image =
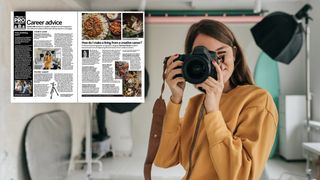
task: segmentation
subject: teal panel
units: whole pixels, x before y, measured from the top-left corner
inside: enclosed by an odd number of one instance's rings
[[[279,111],[279,105],[280,85],[280,81],[278,63],[270,58],[270,57],[263,52],[262,52],[259,57],[255,67],[254,73],[254,77],[256,85],[262,88],[267,90],[272,96],[275,103]],[[278,153],[279,139],[279,125],[278,128],[273,147],[272,148],[269,158],[270,158],[277,154]]]

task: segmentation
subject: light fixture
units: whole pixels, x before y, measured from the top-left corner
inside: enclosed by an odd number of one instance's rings
[[[304,29],[301,20],[304,18],[306,22],[306,30],[310,18],[307,13],[312,7],[308,4],[299,11],[294,15],[292,15],[282,12],[276,12],[272,13],[267,16],[261,21],[254,26],[251,30],[253,36],[255,40],[257,45],[267,54],[273,59],[282,63],[289,64],[296,56],[299,52],[302,46],[303,42],[303,35]]]
[[[310,80],[310,33],[309,20],[312,20],[308,13],[312,8],[310,4],[305,4],[295,15],[291,15],[283,12],[275,12],[270,14],[252,28],[251,32],[257,45],[268,55],[274,60],[286,64],[290,64],[294,59],[301,49],[303,43],[303,39],[305,40],[305,44],[306,76],[306,109],[307,115],[306,119],[307,133],[307,142],[311,141],[310,123],[311,117],[311,103]],[[306,173],[309,180],[311,179],[310,161],[307,157],[306,169]],[[303,27],[303,19],[305,23],[305,27]],[[303,33],[306,36],[303,38]]]

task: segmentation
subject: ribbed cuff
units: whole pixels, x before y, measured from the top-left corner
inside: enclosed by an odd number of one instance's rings
[[[178,104],[174,103],[170,100],[167,106],[166,114],[164,120],[164,124],[163,129],[164,127],[163,131],[168,133],[172,132],[176,132],[179,126],[180,122],[179,114],[181,106],[181,104]]]
[[[230,134],[230,132],[227,127],[226,125],[223,117],[221,111],[214,111],[216,112],[211,112],[205,115],[204,118],[204,124],[206,129],[207,137],[209,142],[209,146],[211,147],[222,141],[226,137]]]

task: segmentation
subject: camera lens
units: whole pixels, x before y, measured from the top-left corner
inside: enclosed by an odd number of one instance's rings
[[[209,67],[210,67],[207,62],[207,61],[200,57],[198,58],[194,58],[187,60],[184,62],[182,70],[183,70],[183,75],[186,80],[187,81],[191,83],[196,84],[201,83],[207,79],[209,74]]]
[[[187,72],[188,72],[190,77],[198,79],[199,78],[203,77],[205,70],[205,65],[200,61],[192,61],[187,68]]]

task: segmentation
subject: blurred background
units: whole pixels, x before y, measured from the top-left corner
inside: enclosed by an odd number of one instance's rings
[[[9,0],[0,0],[0,106],[0,180],[24,180],[29,178],[24,161],[23,136],[24,129],[31,118],[36,114],[57,109],[62,109],[70,115],[72,130],[72,148],[67,179],[86,179],[86,166],[75,163],[79,158],[83,149],[82,142],[85,135],[85,126],[89,116],[88,104],[14,104],[10,103],[10,45],[10,11],[47,10],[58,11],[86,11],[97,10],[101,11],[116,10],[146,10],[145,37],[145,64],[150,76],[150,88],[145,102],[133,110],[129,115],[129,120],[127,124],[131,129],[132,134],[129,138],[133,145],[129,152],[120,155],[101,159],[104,168],[99,172],[97,166],[93,166],[93,173],[96,179],[143,179],[143,165],[146,153],[152,114],[153,103],[160,93],[162,69],[162,60],[166,56],[178,53],[183,53],[184,39],[189,26],[195,21],[190,17],[186,17],[184,22],[177,20],[167,21],[168,14],[159,15],[161,21],[154,19],[152,13],[163,12],[170,10],[186,10],[182,13],[216,10],[222,12],[218,17],[227,24],[235,34],[245,52],[250,67],[253,74],[261,50],[256,44],[249,30],[259,21],[256,19],[244,21],[240,18],[232,21],[226,17],[229,10],[235,11],[244,10],[254,11],[257,7],[257,1],[253,0],[150,0],[143,1],[134,0]],[[272,12],[279,11],[294,14],[306,3],[312,4],[313,8],[309,15],[314,18],[310,23],[311,35],[310,47],[311,70],[310,68],[312,100],[312,117],[315,121],[320,122],[320,63],[319,56],[320,38],[318,34],[320,30],[320,0],[261,0],[262,10],[266,10],[265,15]],[[307,179],[305,175],[305,168],[306,164],[304,159],[302,145],[298,151],[301,155],[286,157],[286,149],[294,147],[289,144],[297,140],[291,138],[297,131],[283,127],[283,134],[278,137],[277,147],[268,162],[266,168],[270,179]],[[291,65],[279,63],[280,91],[284,106],[290,106],[290,102],[286,102],[286,98],[292,95],[303,96],[306,92],[305,87],[306,79],[304,46]],[[154,179],[180,179],[184,173],[181,166],[168,169],[153,168]],[[189,84],[184,97],[181,115],[183,115],[187,100],[199,92]],[[319,132],[315,131],[312,140],[320,142]],[[315,162],[312,161],[313,167],[313,177],[317,176]],[[300,120],[295,127],[303,128],[304,120]],[[264,15],[258,14],[250,15],[262,19]],[[164,97],[169,98],[169,89],[166,89]],[[280,121],[286,122],[286,117],[281,117]],[[298,101],[293,102],[299,105],[304,102]],[[315,160],[320,154],[315,154]],[[107,117],[106,122],[107,126],[109,121]],[[242,17],[239,13],[236,17]],[[281,154],[281,142],[283,150]]]

